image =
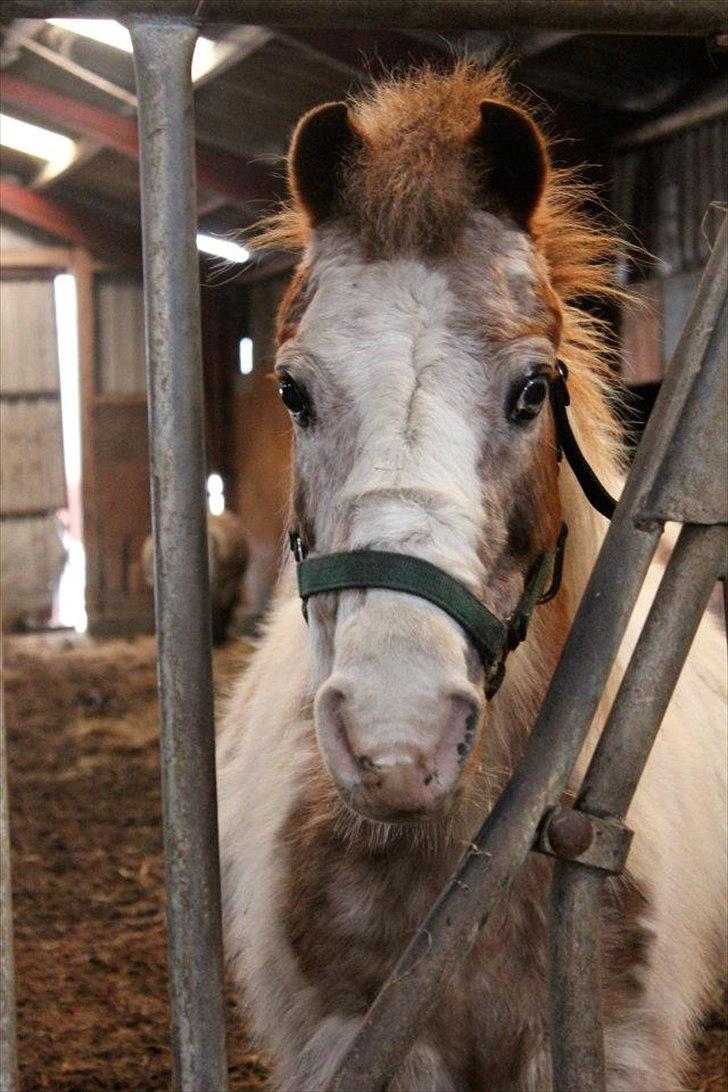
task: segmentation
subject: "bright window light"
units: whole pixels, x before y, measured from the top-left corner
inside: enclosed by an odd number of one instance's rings
[[[0,114],[0,144],[28,155],[50,162],[60,167],[72,161],[76,153],[76,143],[71,139],[58,133],[4,114]]]
[[[248,261],[250,255],[247,249],[233,240],[198,232],[196,239],[197,247],[201,252],[225,259],[232,262],[241,263]]]
[[[208,38],[200,37],[197,40],[193,56],[191,68],[191,78],[193,83],[197,81],[206,75],[216,66],[218,54],[218,47],[216,42]]]
[[[129,53],[133,52],[129,31],[120,23],[115,20],[105,19],[61,18],[52,18],[45,21],[51,24],[78,35]]]
[[[79,634],[87,630],[87,614],[85,605],[86,565],[85,551],[81,536],[81,511],[80,507],[81,463],[80,381],[79,364],[76,283],[74,276],[66,273],[54,277],[54,298],[59,366],[62,429],[66,480],[68,489],[69,525],[62,536],[67,552],[67,559],[57,592],[57,616],[59,624],[74,627]]]
[[[208,506],[209,510],[212,515],[220,515],[225,509],[224,485],[221,477],[217,472],[209,475],[207,482]]]
[[[54,295],[58,348],[63,441],[66,479],[70,485],[79,485],[81,476],[81,437],[79,387],[79,369],[76,286],[75,277],[69,274],[62,274],[54,277]]]
[[[53,18],[46,20],[48,23],[78,35],[129,53],[133,52],[131,38],[128,30],[116,20],[104,19]],[[209,38],[201,37],[197,41],[193,57],[191,74],[193,82],[203,77],[214,68],[217,61],[217,43]]]
[[[253,342],[251,338],[246,336],[241,338],[239,342],[239,369],[241,374],[247,375],[253,372]]]

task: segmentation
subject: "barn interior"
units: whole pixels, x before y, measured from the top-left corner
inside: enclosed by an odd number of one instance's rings
[[[152,595],[142,557],[151,526],[136,96],[128,32],[112,20],[15,19],[3,22],[0,52],[0,461],[0,552],[15,900],[18,1019],[24,1088],[167,1088],[166,1007]],[[221,688],[242,661],[275,579],[287,524],[290,429],[271,377],[276,313],[295,260],[285,253],[250,254],[245,233],[284,196],[287,141],[299,116],[321,102],[342,99],[382,75],[426,63],[440,68],[465,55],[483,66],[509,56],[514,80],[530,91],[564,165],[579,165],[598,191],[593,214],[617,223],[627,242],[643,248],[618,270],[632,300],[606,316],[619,343],[620,374],[632,393],[625,422],[635,437],[644,424],[677,341],[728,199],[727,38],[531,33],[279,28],[217,24],[204,27],[193,62],[209,513],[229,512],[241,519],[248,548],[228,644],[215,653],[216,676]],[[726,1092],[726,1025],[718,1018],[701,1032],[690,1089]],[[231,1088],[260,1088],[265,1062],[246,1047],[231,1055]]]

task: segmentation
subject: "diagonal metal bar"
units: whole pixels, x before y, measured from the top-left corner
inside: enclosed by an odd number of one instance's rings
[[[564,789],[597,708],[633,608],[663,529],[659,522],[635,525],[643,500],[655,480],[707,352],[717,352],[716,322],[725,298],[728,275],[728,226],[724,222],[673,360],[625,486],[519,768],[486,821],[450,883],[445,888],[368,1011],[361,1027],[328,1088],[332,1092],[377,1092],[385,1086],[412,1045],[445,986],[463,962],[528,853],[544,811],[555,804]]]
[[[197,33],[191,24],[176,20],[158,21],[130,20],[139,103],[144,279],[150,426],[152,509],[155,546],[155,585],[161,725],[161,751],[174,1087],[190,1092],[223,1092],[227,1085],[224,1037],[220,895],[218,861],[209,595],[205,514],[205,467],[198,260],[195,245],[196,211],[191,60]]]

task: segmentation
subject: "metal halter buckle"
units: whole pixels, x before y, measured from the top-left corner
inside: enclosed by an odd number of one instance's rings
[[[296,562],[299,563],[304,560],[306,556],[306,551],[300,534],[297,530],[289,531],[289,540],[290,548]]]

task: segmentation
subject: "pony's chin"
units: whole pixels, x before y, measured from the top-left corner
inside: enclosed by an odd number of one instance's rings
[[[392,808],[378,806],[367,799],[364,790],[357,787],[352,789],[336,785],[336,789],[347,808],[356,817],[383,824],[406,827],[426,826],[438,823],[447,817],[451,810],[456,795],[455,791],[448,793],[439,799],[435,807],[426,810],[422,809]]]

